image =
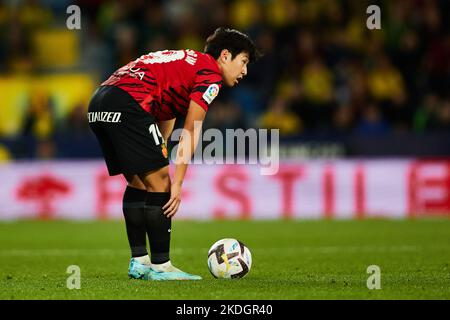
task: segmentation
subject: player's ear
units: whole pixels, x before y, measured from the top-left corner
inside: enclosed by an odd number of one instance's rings
[[[221,52],[220,56],[220,60],[223,62],[225,62],[231,60],[231,54],[228,49],[223,49]]]

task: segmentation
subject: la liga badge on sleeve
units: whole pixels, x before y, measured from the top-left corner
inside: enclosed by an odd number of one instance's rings
[[[216,84],[211,84],[206,90],[202,96],[205,101],[209,104],[211,103],[218,94],[219,92],[219,86]]]

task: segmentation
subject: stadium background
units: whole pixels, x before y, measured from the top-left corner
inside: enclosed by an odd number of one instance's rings
[[[87,125],[86,112],[88,101],[97,84],[117,68],[149,51],[185,48],[201,50],[205,39],[218,26],[230,26],[249,33],[265,56],[249,68],[249,76],[236,88],[223,91],[208,114],[204,129],[217,128],[224,132],[226,128],[280,128],[280,172],[271,179],[262,180],[251,166],[241,166],[206,168],[193,165],[180,218],[239,217],[361,217],[366,215],[411,216],[426,214],[447,214],[450,210],[450,138],[450,39],[447,22],[450,10],[448,1],[293,1],[289,0],[197,1],[2,1],[0,5],[0,155],[3,180],[1,219],[20,217],[106,218],[120,216],[120,194],[124,183],[119,179],[106,179],[99,147]],[[368,4],[377,4],[381,7],[382,30],[369,30],[366,26]],[[65,11],[70,4],[77,4],[81,10],[81,30],[69,30],[65,24],[70,15]],[[211,201],[225,204],[218,207],[201,198],[195,198],[195,192],[213,185]],[[74,201],[81,206],[73,210]]]

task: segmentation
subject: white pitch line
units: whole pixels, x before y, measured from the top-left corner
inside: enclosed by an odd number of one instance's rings
[[[126,255],[131,252],[128,250],[98,249],[37,249],[33,250],[27,249],[13,249],[9,250],[0,250],[0,256],[84,256],[97,255],[111,256],[121,254]],[[188,250],[180,249],[172,249],[171,252],[180,253]]]
[[[325,254],[340,253],[360,253],[367,252],[372,253],[405,252],[414,252],[418,251],[422,248],[418,246],[408,246],[403,246],[294,246],[257,248],[253,250],[249,248],[253,252],[277,253],[286,252],[293,254],[298,253],[321,253]],[[4,257],[19,256],[84,256],[98,255],[107,256],[111,256],[121,254],[125,255],[129,254],[129,250],[99,249],[11,249],[7,250],[0,250],[0,256]],[[207,252],[208,248],[175,248],[170,250],[171,252],[177,254],[189,252]]]
[[[276,252],[280,252],[284,251],[302,253],[350,253],[373,252],[381,253],[386,252],[412,252],[419,251],[421,248],[418,246],[410,246],[405,245],[401,246],[314,246],[282,247],[273,247],[261,249],[259,248],[253,251]]]

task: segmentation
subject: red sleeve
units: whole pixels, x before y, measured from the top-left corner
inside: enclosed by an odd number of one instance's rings
[[[193,89],[190,95],[190,99],[194,101],[200,105],[205,111],[208,111],[209,106],[218,94],[222,86],[222,76],[214,70],[206,69],[202,69],[197,72],[196,78]]]

